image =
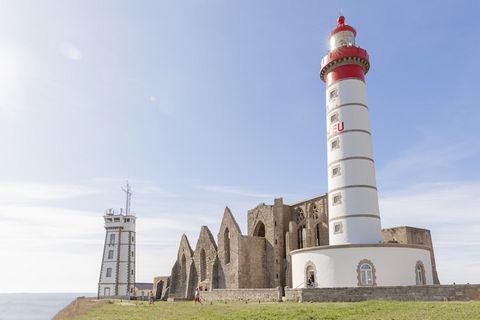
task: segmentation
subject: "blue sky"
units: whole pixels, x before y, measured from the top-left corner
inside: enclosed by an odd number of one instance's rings
[[[0,181],[0,252],[7,263],[0,264],[0,292],[31,291],[96,291],[104,233],[102,215],[106,208],[123,206],[124,200],[120,187],[128,179],[133,187],[132,209],[138,213],[137,281],[150,281],[153,276],[170,274],[181,234],[185,232],[194,246],[201,224],[207,224],[216,236],[225,205],[229,206],[246,233],[246,211],[261,202],[272,203],[275,197],[282,197],[288,203],[326,192],[324,86],[319,77],[319,63],[327,49],[327,37],[340,10],[357,30],[357,44],[369,51],[372,66],[366,78],[383,227],[410,225],[432,229],[440,281],[480,283],[480,173],[478,169],[480,146],[477,124],[480,118],[478,81],[480,46],[479,3],[468,1],[211,1],[4,1],[0,2]]]

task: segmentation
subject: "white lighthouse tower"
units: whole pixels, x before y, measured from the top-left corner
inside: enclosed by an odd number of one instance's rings
[[[322,59],[320,75],[321,79],[326,82],[326,103],[328,178],[329,240],[331,245],[359,243],[379,243],[381,239],[381,229],[376,182],[369,121],[364,74],[369,71],[369,59],[366,50],[355,46],[355,40],[356,32],[354,28],[345,24],[345,18],[341,15],[338,19],[338,26],[330,33],[330,52]]]
[[[316,287],[396,286],[433,284],[433,271],[429,248],[425,246],[383,242],[380,218],[366,93],[365,76],[370,67],[368,52],[355,44],[356,30],[345,23],[345,17],[339,16],[337,25],[330,34],[330,50],[322,60],[320,68],[320,77],[326,84],[327,157],[328,181],[329,245],[305,248],[290,252],[292,264],[292,284],[294,288],[306,287],[309,280],[313,279]]]
[[[131,190],[127,181],[126,188],[121,188],[126,194],[126,207],[117,212],[112,209],[108,209],[105,214],[104,218],[106,233],[98,287],[98,298],[128,298],[134,295],[135,273],[135,222],[136,218],[134,214],[130,212],[131,196]]]

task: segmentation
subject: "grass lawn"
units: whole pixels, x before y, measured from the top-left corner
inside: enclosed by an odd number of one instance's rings
[[[480,319],[480,301],[468,302],[428,302],[372,301],[345,303],[296,303],[292,302],[274,303],[256,303],[230,302],[226,304],[222,302],[216,302],[212,304],[195,305],[191,302],[157,302],[153,305],[144,302],[116,301],[108,302],[104,301],[86,310],[86,313],[75,319],[140,319],[144,320],[163,319],[169,320],[184,319],[256,319],[261,320],[286,319],[290,320],[297,319],[303,320],[312,319],[386,319],[391,320],[410,319],[433,319],[437,320],[448,319]]]

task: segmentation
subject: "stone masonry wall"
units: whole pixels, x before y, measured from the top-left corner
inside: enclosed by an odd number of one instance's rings
[[[438,285],[416,286],[369,287],[343,288],[323,288],[307,289],[308,288],[295,289],[285,288],[285,300],[289,301],[306,302],[343,301],[360,301],[377,299],[386,300],[401,300],[450,301],[459,300],[457,301],[480,300],[480,284],[468,285]]]
[[[264,237],[241,236],[239,240],[239,252],[243,252],[239,257],[239,268],[238,272],[239,284],[239,288],[266,288],[266,260],[265,251],[266,241]]]
[[[275,288],[253,289],[214,289],[211,291],[200,291],[200,298],[206,302],[213,301],[235,301],[272,302],[276,302],[281,301],[282,297],[282,291],[280,287]]]

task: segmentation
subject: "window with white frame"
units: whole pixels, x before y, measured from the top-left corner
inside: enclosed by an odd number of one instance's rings
[[[112,268],[107,268],[106,271],[106,277],[111,277],[112,273]]]
[[[357,275],[358,285],[361,286],[376,286],[376,282],[375,267],[373,263],[369,260],[367,259],[363,259],[358,263],[357,268]]]
[[[114,244],[115,242],[115,234],[110,234],[110,244]]]
[[[108,253],[108,259],[113,259],[114,251],[113,250],[109,250]]]
[[[360,266],[360,274],[361,284],[367,286],[369,286],[373,284],[373,276],[372,267],[370,264],[366,263],[365,263]]]

